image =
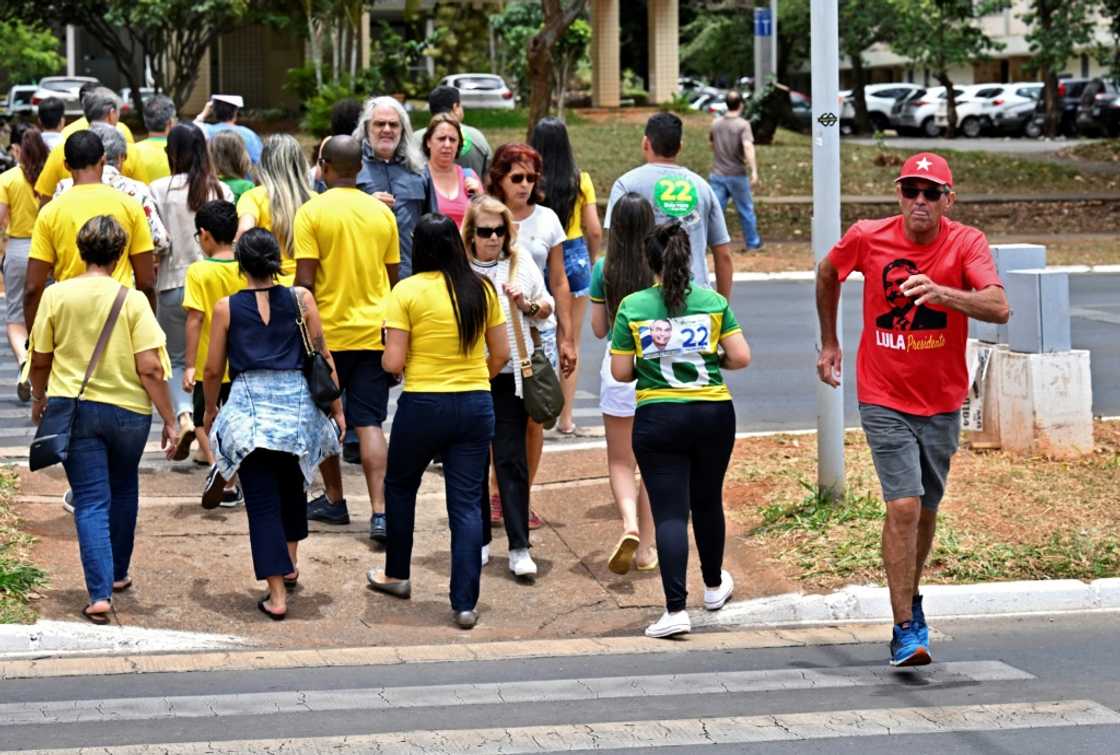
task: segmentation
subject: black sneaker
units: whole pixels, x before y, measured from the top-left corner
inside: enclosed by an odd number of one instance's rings
[[[386,515],[383,513],[374,513],[371,519],[369,535],[370,539],[376,542],[383,544],[387,541],[387,534]]]
[[[222,491],[220,503],[218,505],[224,508],[232,508],[244,503],[244,499],[242,490],[238,484],[231,488],[227,488]]]
[[[352,442],[346,442],[343,444],[342,457],[345,462],[352,464],[361,464],[360,445],[357,441]]]
[[[346,525],[351,523],[345,498],[334,504],[324,494],[309,502],[307,512],[307,520],[336,525]]]

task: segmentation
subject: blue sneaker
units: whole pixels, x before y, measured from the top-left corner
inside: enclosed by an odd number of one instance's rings
[[[336,503],[331,502],[325,494],[308,503],[307,514],[307,520],[336,525],[345,525],[351,523],[345,498]]]
[[[922,601],[923,596],[917,595],[913,598],[912,607],[912,622],[918,634],[919,643],[928,650],[930,649],[929,638],[929,630],[925,619]]]
[[[373,513],[370,524],[369,538],[374,541],[383,544],[387,542],[387,534],[386,515],[383,513]]]
[[[920,643],[917,630],[913,621],[893,626],[893,638],[890,645],[891,656],[890,665],[900,667],[926,665],[930,663],[931,659],[927,648]]]

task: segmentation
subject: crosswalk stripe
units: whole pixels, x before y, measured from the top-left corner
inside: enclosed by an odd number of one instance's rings
[[[1120,724],[1120,714],[1091,700],[1074,700],[1000,704],[871,709],[745,716],[445,730],[422,730],[348,736],[147,744],[104,748],[116,755],[213,755],[217,753],[272,753],[277,752],[326,753],[375,751],[401,753],[470,753],[474,755],[522,754],[564,751],[721,745],[844,738],[1001,731]],[[40,754],[70,755],[91,749],[34,750]]]
[[[510,703],[540,704],[634,697],[655,697],[877,686],[895,683],[901,675],[911,674],[884,667],[853,666],[828,669],[780,669],[733,672],[568,679],[540,681],[330,690],[287,691],[218,695],[27,702],[0,704],[0,726],[282,714],[350,710],[366,710]],[[925,685],[1034,679],[1032,675],[997,661],[943,663],[920,674]]]

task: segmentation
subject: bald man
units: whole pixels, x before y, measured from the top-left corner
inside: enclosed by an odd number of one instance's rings
[[[298,210],[294,223],[294,242],[297,265],[296,282],[314,293],[320,312],[326,344],[334,358],[340,388],[346,393],[346,424],[358,434],[362,466],[374,512],[370,530],[372,538],[382,543],[386,536],[383,488],[387,451],[382,425],[386,417],[390,379],[380,365],[384,346],[381,339],[384,303],[397,280],[400,257],[399,240],[395,216],[386,204],[356,188],[356,178],[362,166],[360,142],[348,136],[333,136],[323,147],[318,163],[328,190],[313,197]],[[321,467],[326,493],[308,504],[308,519],[333,524],[349,524],[349,516],[343,492],[338,456],[327,459]]]

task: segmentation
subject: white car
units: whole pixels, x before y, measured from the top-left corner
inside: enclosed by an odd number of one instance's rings
[[[1044,85],[1040,82],[1008,83],[997,87],[998,91],[992,94],[989,90],[983,90],[988,99],[979,99],[979,94],[974,98],[958,104],[957,115],[962,133],[971,138],[975,136],[977,121],[982,132],[1007,130],[1005,115],[1019,112],[1025,105],[1036,103],[1042,95]],[[1006,119],[1013,121],[1018,119]]]
[[[21,116],[30,116],[35,112],[32,103],[32,97],[38,87],[34,85],[16,85],[11,87],[5,100],[0,100],[0,118],[11,119]]]
[[[1004,94],[1005,86],[998,84],[977,84],[963,87],[964,92],[956,98],[956,109],[957,127],[962,134],[969,138],[975,138],[991,127],[991,117],[995,107],[994,101]],[[935,118],[935,122],[939,129],[946,129],[948,125],[948,102],[946,98],[939,101]]]
[[[32,97],[32,105],[36,107],[44,99],[51,97],[57,97],[63,100],[65,107],[65,114],[68,119],[79,117],[84,114],[78,94],[81,87],[88,82],[98,83],[98,79],[92,77],[76,76],[72,77],[64,76],[42,78],[38,84],[38,88]]]
[[[915,133],[931,138],[939,136],[942,130],[935,121],[938,105],[945,99],[945,88],[940,86],[916,90],[897,102],[892,109],[891,120],[894,127],[900,134]],[[962,87],[953,87],[958,99],[964,92]]]
[[[896,102],[923,87],[910,83],[882,83],[865,85],[864,96],[872,126],[878,131],[883,131],[891,127],[891,111]],[[843,103],[841,111],[841,133],[849,133],[855,121],[855,107],[851,89],[840,92]]]
[[[516,104],[514,93],[509,88],[500,76],[484,73],[467,73],[447,76],[440,81],[440,85],[456,87],[460,92],[461,105],[466,109],[476,108],[481,109],[514,109]]]

